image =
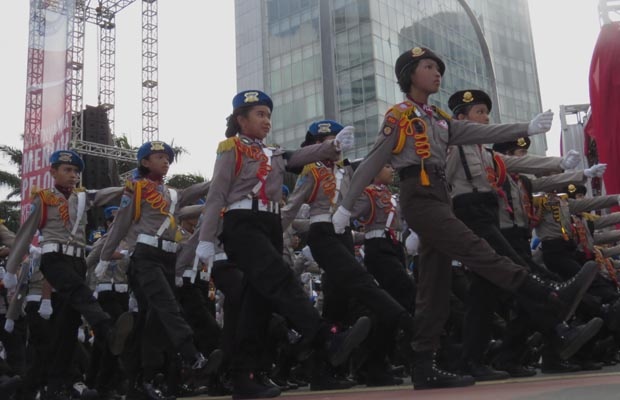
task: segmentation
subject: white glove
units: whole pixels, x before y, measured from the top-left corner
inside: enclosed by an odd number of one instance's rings
[[[306,245],[303,249],[302,247],[301,253],[306,260],[309,261],[313,262],[315,261],[313,257],[310,249],[309,246]]]
[[[3,279],[5,289],[11,289],[16,287],[18,282],[17,280],[17,276],[15,274],[8,272],[6,272]]]
[[[41,247],[35,246],[31,244],[29,248],[29,254],[35,257],[41,256],[42,252],[42,251]]]
[[[578,165],[581,160],[581,155],[578,151],[574,150],[569,150],[567,154],[563,157],[560,163],[560,167],[564,170],[569,170],[574,168]]]
[[[419,237],[414,231],[410,230],[410,234],[407,238],[405,242],[405,247],[408,254],[414,256],[418,254],[419,242]]]
[[[590,167],[591,168],[584,169],[584,175],[589,178],[599,177],[597,178],[599,178],[603,176],[607,167],[607,164],[602,163],[600,164],[596,164]]]
[[[97,265],[94,271],[96,277],[100,279],[104,276],[107,271],[110,264],[110,261],[108,261],[100,260]]]
[[[50,299],[45,299],[41,300],[40,306],[38,310],[39,315],[45,320],[49,320],[53,312],[53,310]]]
[[[14,322],[12,319],[8,319],[8,317],[5,321],[4,328],[5,331],[9,333],[12,333],[14,329]]]
[[[139,308],[138,307],[138,303],[136,297],[135,297],[132,292],[129,297],[128,304],[128,311],[131,312],[138,312]]]
[[[176,287],[180,287],[179,288],[183,286],[183,277],[177,276],[175,278],[175,283]]]
[[[345,209],[343,206],[339,206],[335,213],[333,214],[332,218],[332,222],[334,227],[335,233],[340,234],[344,233],[346,227],[349,226],[351,213],[350,211]]]
[[[354,132],[355,128],[352,126],[345,126],[336,136],[335,141],[340,144],[340,148],[343,153],[353,148],[355,140],[354,137]]]
[[[527,132],[528,136],[544,133],[550,130],[552,124],[553,118],[553,111],[549,110],[539,114],[532,119],[528,127]]]
[[[125,258],[123,259],[128,259],[129,257],[129,251],[125,249],[124,250],[120,250],[119,253]]]
[[[213,262],[215,254],[215,246],[213,242],[204,241],[200,241],[196,249],[196,254],[199,258],[201,262],[208,265]]]
[[[78,328],[77,336],[78,340],[80,343],[84,343],[86,339],[85,333],[83,328],[81,327]]]

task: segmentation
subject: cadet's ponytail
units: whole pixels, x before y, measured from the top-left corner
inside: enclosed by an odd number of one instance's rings
[[[239,132],[241,128],[236,118],[239,116],[247,117],[253,106],[244,106],[246,107],[241,107],[234,109],[232,114],[227,117],[227,128],[225,132],[226,138],[230,138],[235,136]]]

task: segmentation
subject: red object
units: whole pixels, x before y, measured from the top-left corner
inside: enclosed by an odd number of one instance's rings
[[[607,164],[607,169],[603,177],[607,193],[612,194],[620,193],[620,145],[620,22],[613,22],[602,27],[594,49],[590,67],[589,88],[591,111],[591,115],[585,127],[586,135],[593,137],[597,144],[599,162]]]

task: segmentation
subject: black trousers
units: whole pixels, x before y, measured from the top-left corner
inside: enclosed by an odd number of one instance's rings
[[[49,334],[51,330],[51,321],[43,319],[38,313],[40,302],[36,301],[28,301],[25,308],[28,333],[27,359],[28,361],[24,384],[26,393],[33,394],[39,389],[45,386],[46,382],[47,372],[46,367],[49,362],[49,355],[51,344]]]
[[[199,350],[203,354],[208,355],[219,346],[220,336],[220,329],[202,290],[199,286],[202,283],[197,279],[195,283],[191,283],[190,278],[183,278],[183,286],[177,289],[177,297],[185,318],[194,332],[194,342]]]
[[[382,288],[386,291],[408,312],[413,316],[415,313],[415,304],[416,288],[414,280],[407,272],[405,251],[401,243],[394,243],[391,239],[385,238],[375,238],[364,240],[364,263],[367,269],[374,277]]]
[[[90,387],[97,389],[109,389],[113,378],[118,369],[117,357],[106,351],[100,347],[96,346],[92,349],[89,366],[86,376],[86,384]],[[103,291],[98,293],[97,299],[103,310],[111,316],[111,319],[114,323],[122,313],[127,311],[128,301],[128,293],[122,293],[111,291]]]
[[[316,261],[325,272],[331,286],[344,295],[353,298],[377,315],[383,327],[395,328],[407,311],[392,297],[384,289],[380,288],[373,276],[356,260],[352,250],[352,242],[350,230],[340,235],[336,234],[331,223],[320,222],[311,224],[308,236],[308,244]]]
[[[171,345],[174,350],[179,352],[185,361],[191,363],[198,351],[193,343],[193,331],[183,317],[178,303],[174,295],[174,270],[176,255],[138,242],[131,259],[128,271],[129,284],[138,302],[140,318],[144,320],[144,331],[142,335],[143,346],[150,344],[155,347],[166,341]],[[143,351],[142,357],[150,356]]]
[[[272,310],[285,317],[302,336],[303,343],[309,345],[317,345],[326,338],[327,330],[325,325],[290,268],[285,262],[282,255],[283,239],[280,216],[272,213],[247,210],[233,210],[225,213],[221,238],[229,260],[241,270],[244,279],[237,331],[238,333],[244,330],[244,334],[259,332],[266,326],[270,318]],[[254,345],[251,341],[247,341],[248,345]]]
[[[40,270],[48,282],[56,291],[52,297],[52,304],[54,311],[52,318],[53,337],[48,368],[48,383],[55,389],[67,379],[77,341],[77,330],[81,323],[81,315],[94,330],[97,345],[103,347],[110,329],[111,323],[110,317],[101,307],[84,281],[87,267],[84,259],[65,255],[61,253],[47,253],[42,255]]]

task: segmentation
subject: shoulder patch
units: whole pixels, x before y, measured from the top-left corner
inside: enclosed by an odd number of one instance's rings
[[[218,154],[233,150],[235,147],[238,140],[238,138],[236,137],[232,137],[223,141],[218,144],[217,153]]]
[[[304,176],[310,173],[313,169],[317,168],[317,163],[313,163],[305,165],[301,173],[300,172],[300,176]]]

